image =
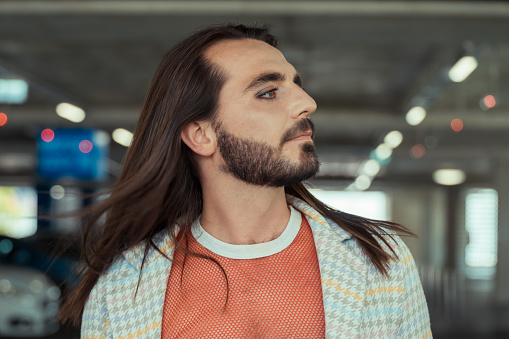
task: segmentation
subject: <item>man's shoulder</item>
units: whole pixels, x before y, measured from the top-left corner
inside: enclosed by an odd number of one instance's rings
[[[374,229],[370,232],[378,243],[384,252],[390,255],[393,259],[388,262],[388,268],[389,270],[397,269],[409,262],[413,262],[413,257],[408,247],[401,237],[396,232],[383,228],[378,229]],[[333,241],[336,246],[343,246],[344,249],[363,261],[365,266],[368,267],[368,273],[377,273],[378,271],[373,264],[371,260],[360,243],[359,239],[353,236],[332,220],[324,217],[333,232],[340,235],[339,237],[328,237],[328,239]]]
[[[136,269],[129,264],[123,255],[118,255],[108,269],[101,275],[96,283],[92,292],[96,292],[101,293],[107,286],[116,284],[120,282],[124,281],[131,276],[136,276],[140,274]]]

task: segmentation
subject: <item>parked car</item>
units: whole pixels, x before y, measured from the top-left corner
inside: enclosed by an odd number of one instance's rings
[[[58,331],[59,325],[56,319],[56,315],[59,309],[59,299],[61,292],[59,288],[45,275],[41,272],[30,268],[22,267],[11,265],[0,265],[0,337],[12,338],[15,337],[38,337],[48,335]]]

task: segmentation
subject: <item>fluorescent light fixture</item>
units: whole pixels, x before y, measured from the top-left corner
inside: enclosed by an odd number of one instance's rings
[[[415,106],[408,111],[406,115],[406,120],[409,125],[416,126],[418,125],[425,119],[426,115],[426,111],[423,107],[419,106]]]
[[[0,235],[5,235],[14,238],[22,238],[30,236],[36,233],[37,229],[37,193],[35,188],[30,187],[0,186],[0,201],[2,201],[2,216],[0,219]]]
[[[392,154],[392,148],[385,144],[386,143],[381,143],[375,150],[375,154],[378,159],[383,160],[388,159]]]
[[[0,79],[0,103],[15,104],[23,104],[26,100],[28,96],[28,83],[21,79]]]
[[[384,139],[384,143],[388,146],[393,149],[399,146],[403,140],[403,134],[397,130],[393,130],[386,135]]]
[[[377,160],[371,159],[367,161],[366,161],[363,166],[363,172],[367,175],[372,177],[376,176],[379,172],[381,168],[381,167]]]
[[[56,111],[59,116],[63,118],[71,121],[77,123],[81,122],[84,120],[86,115],[83,109],[69,103],[61,103],[56,106]]]
[[[118,128],[113,131],[112,136],[113,140],[123,146],[128,147],[130,146],[133,137],[133,133],[125,129],[121,128]]]
[[[449,71],[449,77],[451,81],[456,82],[461,82],[465,80],[477,67],[478,63],[475,57],[471,56],[465,56],[460,59],[453,65]]]
[[[438,169],[433,174],[433,179],[437,184],[444,185],[448,186],[457,185],[464,183],[466,179],[466,174],[463,170],[455,169]]]

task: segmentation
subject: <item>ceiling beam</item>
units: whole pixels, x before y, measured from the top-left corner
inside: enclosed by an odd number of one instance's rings
[[[354,130],[379,131],[397,129],[412,131],[413,130],[432,128],[449,128],[450,121],[455,118],[460,118],[468,123],[468,130],[473,131],[482,131],[487,130],[500,131],[509,129],[509,112],[505,110],[495,109],[486,112],[479,110],[462,111],[450,110],[431,110],[421,125],[414,127],[407,125],[403,116],[389,112],[383,111],[347,110],[343,109],[319,108],[316,113],[312,115],[312,120],[320,129],[320,133],[328,134]],[[106,128],[129,127],[134,128],[139,116],[139,109],[131,107],[95,107],[86,112],[87,116],[83,123],[79,124],[68,123],[74,126],[90,126]],[[68,121],[58,116],[53,107],[39,108],[30,108],[14,105],[5,111],[9,118],[9,123],[3,128],[16,127],[22,127],[28,124],[41,125],[66,125]]]
[[[0,1],[0,13],[4,15],[21,14],[25,15],[70,14],[129,14],[155,14],[166,15],[170,14],[227,15],[267,15],[271,16],[280,15],[321,15],[328,16],[332,15],[359,16],[412,16],[480,18],[484,17],[495,18],[509,18],[509,4],[499,2],[481,1],[474,2],[468,1],[442,1],[438,2],[420,1],[403,2],[399,1],[300,1],[264,1],[263,5],[258,1],[104,1],[52,1],[48,0],[38,1],[21,1]]]

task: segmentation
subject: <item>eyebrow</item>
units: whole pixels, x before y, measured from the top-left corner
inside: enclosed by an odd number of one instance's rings
[[[252,89],[268,82],[275,81],[282,82],[286,80],[286,78],[284,74],[277,72],[267,72],[259,75],[253,79],[250,83],[244,90],[244,92],[246,92]],[[302,87],[302,82],[301,78],[299,74],[295,74],[294,79],[293,78],[294,83],[301,87]]]

